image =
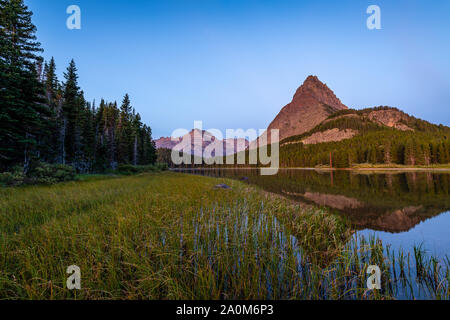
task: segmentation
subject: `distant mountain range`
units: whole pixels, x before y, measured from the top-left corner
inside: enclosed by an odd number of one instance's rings
[[[339,167],[347,167],[357,163],[388,163],[411,165],[450,164],[450,128],[442,125],[436,125],[409,115],[396,108],[384,106],[359,110],[350,109],[341,102],[330,88],[315,76],[309,76],[297,90],[291,102],[282,109],[268,127],[269,137],[262,136],[250,143],[241,139],[220,141],[204,130],[199,136],[210,136],[201,144],[203,148],[195,147],[192,139],[191,154],[200,156],[211,143],[225,148],[224,155],[243,151],[242,146],[248,150],[270,143],[270,129],[278,129],[280,142],[280,163],[282,167],[329,165],[335,165]],[[180,151],[184,145],[181,138],[173,141],[169,138],[162,138],[156,141],[157,148],[173,149],[177,144]],[[330,164],[330,156],[336,160]],[[193,135],[195,129],[188,134]]]
[[[330,115],[340,110],[348,109],[335,95],[332,91],[315,76],[309,76],[295,94],[291,103],[284,107],[268,127],[268,130],[273,129],[280,129],[280,140],[292,136],[301,134],[313,128],[324,120]],[[180,144],[183,140],[192,142],[191,154],[197,155],[201,155],[205,148],[212,143],[219,147],[221,143],[224,147],[223,155],[227,155],[242,151],[238,146],[242,143],[244,139],[225,140],[222,142],[208,132],[195,129],[186,135],[178,138],[163,137],[155,141],[157,149],[172,149],[176,147],[180,150],[185,147],[185,143]],[[202,151],[198,146],[194,147],[194,132],[198,132],[198,137],[205,135],[202,142]],[[266,144],[267,141],[259,139],[250,143],[245,139],[245,147],[255,148],[258,140],[260,144]],[[190,135],[190,139],[183,139]]]
[[[245,150],[249,145],[249,141],[242,138],[228,139],[220,140],[206,130],[193,129],[187,134],[181,137],[174,138],[168,137],[163,137],[155,141],[156,147],[158,149],[174,149],[179,151],[188,150],[190,154],[201,157],[205,151],[211,150],[211,156],[216,156],[216,151],[222,150],[222,155],[231,155]]]

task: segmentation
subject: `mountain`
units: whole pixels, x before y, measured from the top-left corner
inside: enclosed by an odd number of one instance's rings
[[[385,164],[414,166],[419,165],[446,165],[450,163],[450,128],[443,125],[436,125],[409,115],[396,108],[383,106],[358,110],[347,108],[336,96],[333,92],[315,76],[309,76],[295,94],[291,103],[284,107],[268,127],[269,132],[273,129],[279,129],[280,147],[280,167],[302,167],[329,166],[345,168],[361,164]],[[265,145],[271,141],[262,136],[250,144],[249,149]]]
[[[379,131],[390,128],[401,131],[418,132],[431,132],[439,130],[440,127],[423,120],[415,118],[396,108],[385,106],[379,106],[381,107],[363,109],[359,110],[351,109],[342,110],[331,115],[311,130],[299,135],[290,136],[280,142],[281,146],[291,144],[302,143],[306,145],[329,142],[337,142],[374,131]],[[446,128],[442,125],[441,128]]]
[[[357,110],[347,108],[326,85],[315,76],[309,76],[297,90],[291,102],[283,108],[267,129],[279,129],[280,146],[279,161],[280,167],[324,167],[345,168],[380,164],[413,166],[450,165],[450,130],[448,126],[434,124],[411,116],[396,108],[385,106]],[[207,132],[197,132],[199,137],[211,135],[208,139],[204,139],[197,147],[191,142],[182,138],[171,142],[169,138],[161,138],[156,142],[157,148],[181,149],[185,146],[195,155],[200,155],[211,146],[225,148],[224,155],[228,155],[245,150],[247,162],[249,158],[249,150],[271,142],[262,136],[248,144],[246,140],[238,145],[237,140],[227,141],[218,140]],[[246,162],[245,166],[254,165]]]
[[[217,138],[209,132],[204,130],[202,131],[198,129],[193,129],[187,134],[181,137],[175,138],[167,137],[163,137],[155,141],[156,147],[158,149],[173,149],[181,151],[185,149],[189,150],[189,153],[196,156],[202,156],[205,152],[214,157],[216,154],[220,154],[221,149],[223,155],[230,155],[245,150],[249,144],[248,140],[242,138],[228,139],[221,140]]]
[[[303,84],[297,90],[291,102],[283,108],[271,123],[268,128],[269,136],[272,129],[279,129],[279,137],[280,141],[291,136],[302,134],[312,129],[326,119],[335,112],[348,109],[336,96],[332,90],[325,84],[320,81],[317,76],[311,76],[307,77]],[[263,138],[258,138],[259,145],[264,145],[268,142]],[[252,141],[250,148],[254,148],[257,146],[256,141]]]
[[[302,167],[329,166],[345,168],[360,164],[395,164],[411,166],[420,165],[446,165],[450,163],[450,128],[443,125],[436,125],[409,115],[395,108],[384,106],[357,110],[348,109],[339,111],[331,115],[311,130],[302,134],[289,137],[280,142],[280,166],[285,167]]]

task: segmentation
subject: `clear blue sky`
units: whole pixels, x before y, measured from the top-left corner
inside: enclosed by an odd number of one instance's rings
[[[34,22],[38,29],[38,37],[45,51],[44,58],[55,57],[60,77],[72,57],[79,68],[80,84],[88,100],[101,99],[121,101],[123,95],[129,92],[134,107],[140,112],[144,121],[152,127],[155,138],[170,135],[175,128],[192,128],[194,120],[203,120],[205,129],[265,128],[284,105],[290,102],[295,91],[309,74],[315,74],[332,89],[345,105],[358,108],[386,105],[397,107],[411,114],[435,123],[450,124],[450,1],[391,1],[372,0],[336,1],[315,0],[305,1],[186,0],[182,1],[166,0],[150,1],[128,0],[25,0],[34,14]],[[66,8],[74,3],[82,10],[82,30],[68,30],[66,26]],[[366,8],[372,4],[380,5],[382,30],[368,30],[366,26]]]

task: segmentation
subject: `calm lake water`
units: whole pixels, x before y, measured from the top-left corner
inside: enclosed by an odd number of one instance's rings
[[[276,176],[261,176],[258,170],[244,169],[190,169],[180,171],[194,174],[243,180],[251,184],[257,185],[269,192],[275,193],[301,203],[323,206],[348,219],[358,234],[366,236],[375,235],[386,244],[390,244],[393,250],[400,247],[407,251],[412,251],[414,245],[422,245],[427,252],[441,258],[450,255],[450,172],[406,172],[394,171],[384,172],[374,171],[370,173],[359,171],[323,171],[290,169],[280,170]]]

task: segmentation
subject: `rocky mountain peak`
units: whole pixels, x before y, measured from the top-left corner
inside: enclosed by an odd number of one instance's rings
[[[317,76],[312,75],[307,77],[301,86],[297,90],[291,102],[282,109],[269,126],[267,130],[279,129],[279,138],[282,140],[288,137],[302,134],[310,130],[326,119],[332,114],[340,110],[348,109],[336,96],[332,90],[325,84],[319,80]],[[264,145],[270,142],[270,137],[267,139],[262,139],[252,142],[250,149],[257,146],[257,141],[259,145]]]
[[[347,109],[347,107],[341,103],[340,99],[338,99],[334,93],[327,85],[320,81],[318,77],[313,75],[309,75],[306,79],[302,85],[298,88],[293,98],[293,102],[302,100],[310,98],[314,99],[321,103],[328,105],[338,110]]]

